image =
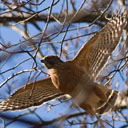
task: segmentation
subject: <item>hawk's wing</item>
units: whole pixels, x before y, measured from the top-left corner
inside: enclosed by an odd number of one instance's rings
[[[18,90],[12,95],[8,98],[0,102],[0,110],[4,111],[11,110],[19,110],[28,108],[33,106],[37,106],[43,104],[44,102],[48,102],[48,101],[53,99],[59,96],[63,95],[63,93],[56,89],[53,85],[50,78],[44,78],[46,79],[39,80],[35,82],[30,83],[26,85],[20,89]],[[31,96],[31,92],[34,85],[34,88]]]
[[[118,15],[112,19],[112,20],[108,22],[108,24],[103,27],[103,29],[97,33],[88,41],[83,46],[79,51],[78,53],[73,60],[73,62],[83,69],[88,72],[90,77],[93,78],[95,78],[107,62],[108,58],[111,54],[118,44],[119,43],[122,32],[127,22],[126,19],[126,12],[125,14],[121,13],[123,14]]]

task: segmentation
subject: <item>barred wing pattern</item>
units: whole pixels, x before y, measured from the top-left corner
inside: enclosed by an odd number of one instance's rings
[[[83,46],[79,51],[75,58],[72,61],[73,64],[78,65],[78,67],[82,68],[82,70],[86,72],[91,79],[95,79],[98,74],[105,65],[110,55],[119,43],[122,32],[126,24],[126,14],[123,14],[123,13],[118,15],[110,21],[109,22],[101,31],[96,34],[88,41]],[[28,108],[33,106],[37,106],[49,101],[59,96],[63,95],[63,93],[54,87],[54,86],[51,81],[51,78],[47,78],[34,82],[30,83],[21,88],[8,98],[0,102],[0,111],[15,110],[19,110]],[[115,95],[111,95],[111,97],[107,100],[114,102],[117,97],[117,95],[115,91],[113,91]],[[90,103],[92,106],[97,102],[92,102],[96,98],[98,102],[98,98],[91,96],[90,97]],[[102,110],[108,109],[106,104],[105,103]],[[33,90],[32,95],[30,95],[33,87],[34,86]],[[105,86],[101,86],[102,89]],[[86,89],[85,92],[86,94]]]
[[[89,73],[89,77],[95,79],[98,75],[98,74],[102,69],[105,65],[109,57],[113,51],[119,43],[122,32],[127,22],[127,15],[122,13],[113,18],[112,20],[108,22],[108,24],[103,27],[103,29],[94,35],[90,40],[85,43],[76,56],[73,61],[79,66]]]
[[[23,87],[15,92],[15,93],[8,98],[0,102],[0,111],[15,110],[20,110],[28,108],[33,106],[37,106],[49,101],[50,100],[51,100],[59,96],[63,95],[63,93],[56,89],[53,85],[50,78],[47,78],[34,82],[28,84]],[[33,87],[34,85],[34,87],[31,97],[30,95]]]

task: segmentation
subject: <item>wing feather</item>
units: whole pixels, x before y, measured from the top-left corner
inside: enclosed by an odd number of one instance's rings
[[[0,102],[0,111],[15,110],[20,110],[28,108],[33,106],[37,106],[49,101],[59,96],[63,95],[63,93],[56,89],[53,85],[50,78],[44,78],[46,79],[39,80],[35,82],[30,83],[26,85],[18,90],[8,98]],[[34,85],[34,87],[31,97],[30,95],[33,87]]]
[[[105,65],[109,57],[112,53],[118,44],[119,44],[120,38],[122,34],[124,28],[127,22],[127,18],[126,14],[122,14],[124,13],[120,14],[115,17],[110,21],[109,21],[107,25],[106,25],[88,41],[82,47],[79,51],[77,55],[74,57],[73,62],[77,65],[83,69],[87,72],[88,72],[90,78],[96,78],[98,74],[102,69]]]

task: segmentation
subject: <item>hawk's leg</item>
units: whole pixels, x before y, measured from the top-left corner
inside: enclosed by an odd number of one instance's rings
[[[100,119],[100,118],[96,113],[94,109],[88,104],[83,104],[79,105],[85,110],[86,110],[87,114],[88,112],[91,117],[95,116],[100,124],[101,128],[104,128],[104,124],[103,123],[104,121]]]

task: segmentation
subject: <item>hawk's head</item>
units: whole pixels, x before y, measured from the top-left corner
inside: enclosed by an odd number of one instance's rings
[[[45,64],[46,68],[50,69],[55,68],[56,65],[62,63],[63,63],[63,60],[62,62],[58,56],[47,56],[45,57],[40,61]]]

